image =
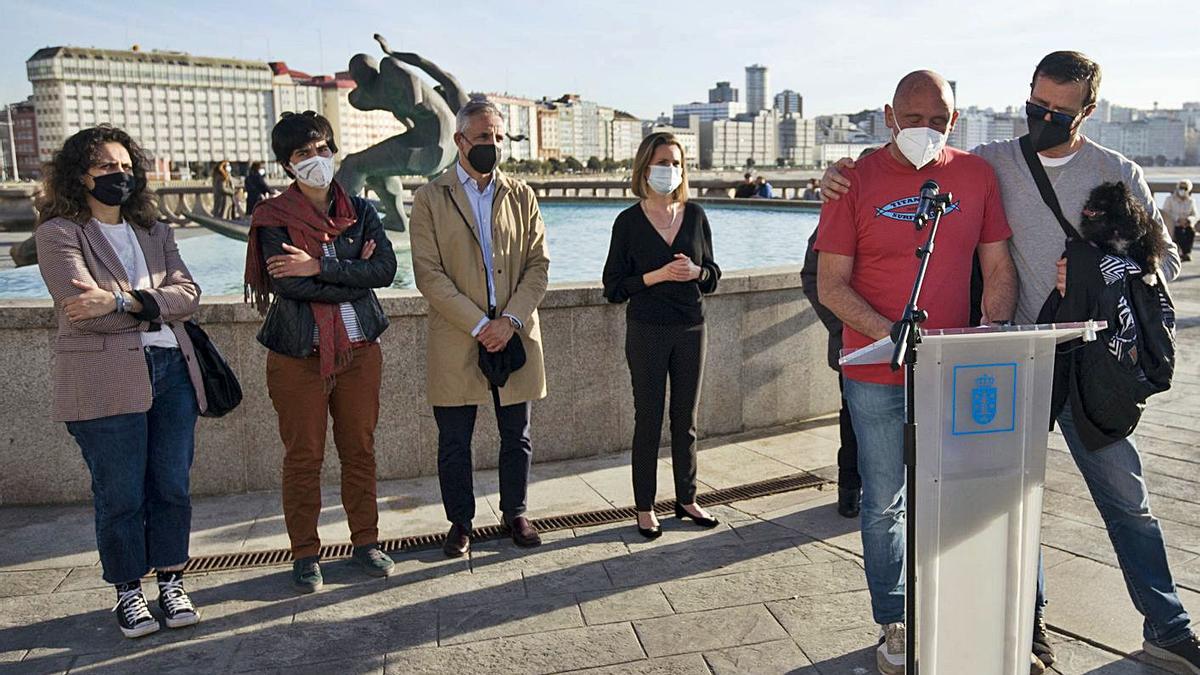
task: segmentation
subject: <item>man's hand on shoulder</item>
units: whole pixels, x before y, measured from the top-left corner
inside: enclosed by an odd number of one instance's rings
[[[840,199],[849,190],[851,183],[841,172],[846,169],[854,169],[855,161],[847,156],[828,166],[820,181],[820,199],[823,203]]]

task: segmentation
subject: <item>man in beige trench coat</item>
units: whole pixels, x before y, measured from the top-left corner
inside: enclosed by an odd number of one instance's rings
[[[534,191],[523,182],[507,177],[497,169],[505,129],[501,110],[484,99],[474,99],[458,111],[454,138],[460,154],[455,166],[416,192],[409,226],[416,285],[429,304],[427,352],[427,394],[439,429],[438,468],[443,504],[451,526],[443,550],[451,558],[467,553],[475,507],[472,479],[471,442],[478,404],[494,404],[500,438],[499,465],[500,505],[504,522],[517,546],[537,546],[541,539],[525,515],[528,477],[532,454],[530,435],[531,402],[547,395],[537,307],[546,292],[549,261],[545,246],[545,230]],[[480,346],[492,353],[503,351],[514,335],[518,335],[526,354],[526,364],[512,373],[502,387],[491,386],[479,366]]]

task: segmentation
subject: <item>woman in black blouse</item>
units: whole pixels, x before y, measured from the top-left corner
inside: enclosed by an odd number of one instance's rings
[[[703,527],[715,527],[719,522],[696,503],[696,422],[706,343],[702,295],[716,290],[721,271],[713,259],[710,227],[702,207],[689,202],[684,151],[679,141],[671,133],[654,133],[643,139],[634,162],[632,190],[641,200],[617,216],[603,276],[605,297],[614,304],[627,301],[626,353],[632,381],[635,409],[635,428],[632,451],[633,484],[640,534],[652,539],[662,535],[654,510],[658,452],[668,375],[671,388],[670,421],[677,518],[689,518]]]

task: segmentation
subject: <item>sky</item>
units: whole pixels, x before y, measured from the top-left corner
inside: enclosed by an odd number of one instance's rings
[[[274,0],[179,2],[172,0],[0,1],[0,103],[19,101],[31,93],[24,62],[40,47],[62,45],[173,50],[191,54],[287,62],[290,67],[315,74],[344,70],[354,53],[382,56],[371,34],[381,32],[396,51],[416,51],[453,74],[471,91],[505,92],[530,98],[555,97],[570,92],[646,119],[670,112],[671,104],[702,100],[717,80],[729,80],[744,93],[744,67],[757,62],[768,66],[771,94],[787,88],[803,94],[805,116],[858,111],[888,103],[897,80],[911,70],[930,68],[958,82],[959,105],[1002,108],[1024,102],[1032,69],[1043,54],[1060,49],[1079,49],[1098,61],[1104,70],[1100,96],[1123,106],[1177,108],[1183,101],[1200,101],[1200,21],[1194,1],[978,2],[931,0],[835,2],[804,0],[747,2],[699,0],[683,2],[634,0],[568,1],[341,0],[325,3]]]

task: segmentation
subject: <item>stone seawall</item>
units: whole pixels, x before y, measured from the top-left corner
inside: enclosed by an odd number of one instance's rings
[[[798,267],[727,273],[718,292],[707,300],[708,350],[700,413],[700,434],[706,436],[777,426],[836,411],[839,401],[835,375],[826,365],[826,333],[801,291]],[[597,284],[553,284],[540,310],[550,396],[533,406],[534,461],[548,461],[626,451],[632,438],[633,412],[629,376],[624,355],[624,307],[606,303]],[[62,424],[49,421],[51,350],[55,322],[49,301],[0,301],[0,407],[0,505],[69,502],[91,499],[88,476],[77,447]],[[204,298],[198,318],[237,371],[245,392],[243,406],[224,418],[199,420],[192,483],[195,494],[227,494],[279,487],[282,450],[273,409],[265,388],[265,350],[255,339],[261,317],[238,297]],[[392,322],[382,341],[385,363],[380,422],[376,437],[378,473],[383,480],[436,474],[436,426],[424,394],[427,304],[412,291],[386,291],[380,299]],[[493,413],[485,408],[478,417],[474,449],[477,468],[495,467],[498,443]],[[338,482],[336,453],[329,433],[324,474],[325,482]]]

